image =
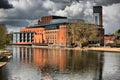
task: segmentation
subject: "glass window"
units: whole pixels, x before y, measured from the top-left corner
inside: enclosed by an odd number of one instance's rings
[[[95,16],[95,24],[99,23],[98,22],[98,16]]]

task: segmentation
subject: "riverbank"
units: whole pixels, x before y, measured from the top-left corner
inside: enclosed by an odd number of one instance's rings
[[[62,47],[64,48],[59,47],[55,47],[41,46],[31,46],[34,48],[43,48],[56,49],[60,49],[73,50],[77,50],[90,51],[100,51],[113,52],[120,52],[120,48],[116,48],[106,47],[92,47],[88,48],[90,47],[80,48],[78,47],[74,48],[70,48]]]
[[[55,49],[59,49],[72,50],[76,50],[89,51],[102,51],[105,52],[103,51],[108,52],[120,52],[120,48],[110,47],[86,47],[82,48],[78,47],[72,48],[62,47],[58,47],[44,46],[17,46],[20,47],[27,47],[38,48],[42,48]]]
[[[116,48],[106,47],[90,47],[92,48],[88,48],[88,50],[97,51],[101,51],[114,52],[120,52],[120,48]]]
[[[7,64],[8,62],[12,57],[12,55],[9,51],[5,50],[0,50],[0,67],[1,67]]]

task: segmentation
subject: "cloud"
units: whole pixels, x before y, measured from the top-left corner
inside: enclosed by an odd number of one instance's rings
[[[7,18],[18,19],[33,19],[38,18],[44,15],[48,15],[47,10],[46,10],[42,7],[43,3],[43,1],[41,0],[9,0],[9,2],[15,7],[9,10],[0,10],[0,15],[1,13],[0,18],[4,18],[2,19],[6,18],[9,19]],[[4,16],[1,16],[2,15]]]
[[[14,26],[19,27],[23,27],[28,25],[30,21],[22,19],[12,19],[14,20],[10,19],[0,19],[0,24],[4,24]]]
[[[120,29],[120,14],[119,16],[120,10],[119,11],[120,7],[120,2],[119,4],[115,4],[107,6],[103,6],[103,19],[105,21],[103,21],[106,32],[105,30],[106,33],[111,33],[112,32],[113,33],[116,29]]]
[[[15,8],[7,9],[0,9],[0,18],[3,19],[23,19],[27,20],[26,19],[30,20],[34,19],[38,19],[43,16],[50,15],[57,15],[66,16],[70,18],[79,19],[83,19],[88,21],[90,22],[94,21],[92,20],[93,14],[93,9],[92,9],[94,5],[102,5],[103,7],[103,14],[104,26],[106,30],[106,33],[113,32],[117,29],[120,28],[120,22],[119,24],[120,19],[118,14],[120,13],[119,11],[120,7],[120,0],[9,0],[9,2],[7,1],[8,3],[13,5],[14,7]],[[11,22],[11,26],[12,24],[14,27],[13,23],[17,26],[18,26],[17,23],[19,24],[18,20],[16,23],[17,24]],[[24,22],[20,23],[22,24],[23,23],[24,25]],[[112,30],[114,31],[111,31]]]
[[[109,5],[116,4],[120,3],[120,0],[96,0],[93,2],[96,2],[98,6],[99,5],[108,6]]]
[[[13,32],[19,32],[21,30],[19,29],[23,27],[19,27],[8,25],[6,25],[6,26],[8,33]]]
[[[82,12],[83,8],[83,3],[82,5],[76,2],[73,2],[70,6],[66,6],[64,10],[61,10],[61,9],[52,13],[49,14],[53,14],[61,16],[73,17],[74,16],[79,16],[80,12]]]
[[[49,0],[45,0],[45,3],[44,1],[42,6],[44,7],[44,8],[49,10],[50,9],[55,9],[56,7],[54,6],[57,6],[55,3]]]
[[[30,20],[18,19],[0,19],[0,24],[5,24],[7,28],[9,34],[9,32],[17,32],[21,29],[20,28],[27,26],[31,21]]]
[[[66,16],[72,18],[76,18],[83,19],[89,22],[93,23],[93,6],[98,5],[98,3],[93,3],[92,1],[88,1],[84,2],[85,1],[76,2],[76,1],[74,2],[70,5],[65,7],[64,9],[60,9],[55,11],[49,11],[49,14],[53,14],[62,16]],[[116,29],[120,29],[120,22],[119,24],[120,20],[120,14],[119,16],[120,10],[119,11],[120,7],[120,3],[116,3],[117,4],[107,5],[108,6],[104,5],[103,8],[103,25],[105,29],[105,33],[114,33]],[[114,3],[116,2],[112,2]]]
[[[76,2],[72,2],[72,4],[68,6],[66,6],[63,10],[61,9],[54,11],[49,11],[49,14],[53,15],[52,14],[60,16],[65,16],[71,18],[79,19],[83,19],[88,21],[91,22],[92,18],[92,16],[93,12],[92,14],[93,9],[92,9],[95,4],[96,3],[89,2],[91,1],[83,2],[85,1],[78,2],[74,1]]]
[[[106,6],[114,4],[120,3],[120,0],[50,0],[57,3],[59,2],[60,4],[61,2],[64,3],[68,3],[77,2],[84,1],[85,2],[90,1],[97,4],[98,5]]]
[[[14,7],[10,4],[9,4],[8,0],[0,0],[0,10],[1,8],[6,9],[12,8]]]

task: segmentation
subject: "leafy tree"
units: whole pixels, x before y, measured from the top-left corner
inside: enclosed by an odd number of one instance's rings
[[[4,48],[6,43],[6,41],[7,35],[6,37],[7,31],[6,26],[4,24],[0,24],[0,48]]]
[[[116,36],[120,36],[120,29],[119,29],[115,31],[115,34]]]
[[[10,44],[12,42],[13,36],[13,32],[9,32],[11,33],[7,34],[7,42],[5,43]]]
[[[98,35],[98,26],[94,24],[92,24],[86,23],[82,21],[78,21],[76,22],[70,23],[67,28],[68,30],[67,29],[68,33],[68,38],[67,36],[68,40],[68,43],[71,44],[76,44],[80,46],[81,47],[82,47],[82,43],[90,41],[98,41],[100,38],[96,35]]]

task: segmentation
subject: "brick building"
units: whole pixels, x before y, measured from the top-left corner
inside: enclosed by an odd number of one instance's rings
[[[43,45],[53,44],[65,46],[67,45],[67,27],[69,24],[70,23],[76,21],[82,21],[84,20],[74,19],[67,19],[67,17],[55,16],[44,16],[43,18],[42,16],[40,20],[38,20],[37,24],[33,25],[23,28],[20,29],[20,32],[17,32],[13,34],[13,44],[31,44],[29,45],[36,44],[42,45],[45,44]],[[95,7],[94,9],[93,7],[94,16],[95,20],[96,19],[94,23],[98,25],[98,33],[99,35],[104,37],[104,30],[102,26],[102,18],[99,18],[103,16],[102,15],[101,11],[98,11],[100,10],[103,8],[99,7]],[[100,40],[104,41],[103,38]],[[94,11],[94,10],[98,10],[97,11]],[[101,15],[98,15],[99,14]]]
[[[112,35],[104,35],[104,43],[107,44],[111,43],[115,43],[116,39],[116,36],[111,34]]]

